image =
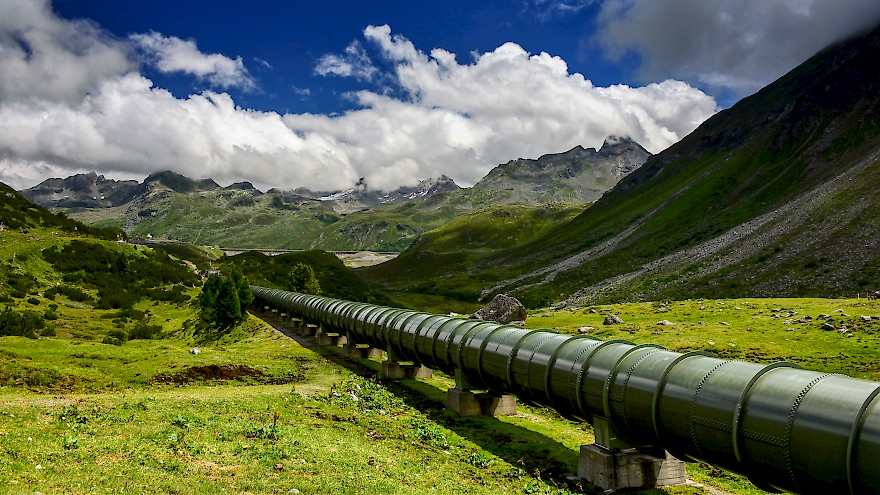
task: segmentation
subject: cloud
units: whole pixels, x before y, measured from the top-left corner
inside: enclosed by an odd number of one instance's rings
[[[195,76],[210,83],[213,87],[222,88],[233,88],[252,89],[256,87],[255,81],[249,74],[240,56],[234,59],[218,54],[204,54],[199,50],[195,41],[191,40],[183,40],[173,36],[167,37],[155,32],[144,34],[134,34],[129,37],[145,54],[148,61],[154,64],[163,73],[181,72]]]
[[[93,25],[60,19],[44,6],[27,9],[13,22],[0,21],[0,39],[12,39],[23,25],[42,25],[43,48],[65,58],[58,72],[37,57],[0,57],[0,74],[12,81],[35,78],[32,92],[20,85],[0,98],[0,178],[21,189],[46,178],[91,170],[113,177],[141,177],[166,168],[196,178],[211,177],[223,184],[247,180],[260,187],[335,189],[348,188],[363,176],[374,189],[389,189],[446,173],[466,186],[482,178],[493,166],[518,157],[535,157],[581,145],[599,147],[607,135],[629,135],[655,153],[671,145],[716,111],[715,100],[685,83],[669,80],[640,87],[596,87],[583,75],[570,72],[565,60],[547,53],[531,54],[513,42],[459,62],[455,54],[439,48],[425,53],[386,26],[366,27],[363,40],[352,43],[337,59],[354,63],[348,72],[342,64],[325,64],[326,73],[363,82],[367,87],[350,94],[358,107],[341,114],[282,114],[240,108],[226,92],[206,91],[179,99],[138,72],[135,54]],[[155,33],[133,38],[141,49],[154,46],[158,65],[207,78],[223,76],[242,83],[239,61],[199,53],[195,44]],[[42,71],[47,79],[59,78],[74,65],[83,77],[62,91],[53,85],[40,86],[34,75]],[[92,50],[71,50],[68,39]]]
[[[839,0],[833,1],[811,0],[716,0],[710,1],[670,0],[659,2],[652,0],[607,0],[602,7],[597,22],[599,29],[595,39],[612,59],[619,59],[631,52],[641,57],[640,76],[647,81],[672,78],[693,82],[711,90],[727,91],[738,97],[750,94],[781,76],[829,44],[876,25],[880,20],[880,3],[875,0]]]
[[[527,0],[523,2],[525,14],[533,16],[542,22],[547,22],[554,18],[576,14],[588,7],[598,4],[602,0]]]
[[[362,109],[339,116],[305,115],[285,115],[283,121],[298,132],[322,134],[335,140],[371,185],[385,188],[444,173],[467,185],[476,182],[497,164],[518,157],[536,157],[544,153],[565,151],[579,144],[598,148],[608,134],[631,136],[654,153],[674,143],[715,112],[714,99],[680,81],[666,81],[639,88],[623,86],[597,88],[581,74],[570,73],[564,60],[546,53],[530,54],[515,43],[507,43],[490,52],[475,55],[471,63],[460,64],[453,53],[438,48],[424,54],[403,36],[392,35],[389,26],[369,26],[363,35],[383,60],[392,64],[393,76],[406,98],[399,99],[365,90],[355,94]]]
[[[4,0],[0,5],[0,102],[28,98],[39,98],[52,100],[75,101],[90,91],[102,80],[119,75],[132,69],[136,66],[130,59],[126,45],[106,35],[95,25],[87,21],[68,21],[59,19],[53,15],[47,0]]]
[[[353,77],[359,80],[366,81],[370,81],[378,73],[378,69],[373,64],[371,60],[359,42],[355,41],[346,47],[345,51],[342,55],[332,54],[326,54],[319,59],[314,70],[317,75],[326,76],[330,76]]]

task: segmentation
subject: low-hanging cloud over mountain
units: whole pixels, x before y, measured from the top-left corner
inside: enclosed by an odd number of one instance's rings
[[[716,111],[715,99],[680,81],[668,80],[639,87],[596,87],[583,75],[570,72],[564,59],[545,53],[531,54],[513,42],[460,62],[455,54],[438,48],[425,53],[387,26],[368,26],[362,37],[339,54],[328,54],[315,62],[315,77],[349,77],[366,85],[350,96],[359,106],[339,115],[296,113],[285,114],[241,108],[225,90],[258,88],[259,81],[246,70],[240,57],[200,53],[195,43],[153,32],[118,40],[90,22],[61,19],[46,1],[8,0],[0,3],[0,179],[17,187],[27,187],[47,177],[92,170],[112,176],[141,178],[156,170],[171,169],[196,178],[211,177],[222,183],[248,180],[261,187],[341,189],[364,177],[374,188],[389,189],[443,173],[466,185],[475,182],[499,162],[566,150],[576,145],[599,146],[608,134],[630,136],[655,153],[680,139]],[[180,99],[139,72],[145,65],[190,75],[207,85],[203,91]]]

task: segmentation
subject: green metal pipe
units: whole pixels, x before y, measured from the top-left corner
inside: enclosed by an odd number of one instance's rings
[[[475,388],[515,394],[521,399],[550,406],[569,418],[610,423],[617,436],[632,445],[664,448],[680,458],[699,460],[746,475],[760,488],[807,494],[848,493],[855,495],[880,492],[880,383],[801,369],[792,363],[776,363],[768,366],[739,361],[723,360],[701,352],[679,354],[655,345],[638,345],[625,341],[601,341],[588,337],[572,337],[545,330],[528,330],[518,327],[332,299],[251,286],[257,299],[278,309],[349,336],[350,341],[388,350],[401,360],[410,360],[451,374],[457,371]]]

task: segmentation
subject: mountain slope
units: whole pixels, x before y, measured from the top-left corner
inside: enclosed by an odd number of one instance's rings
[[[571,305],[609,299],[684,298],[703,296],[830,295],[855,292],[880,284],[880,240],[877,191],[880,186],[880,69],[874,62],[880,54],[880,30],[869,34],[829,47],[758,93],[715,115],[679,143],[652,157],[577,218],[532,243],[486,256],[475,273],[463,274],[437,267],[433,282],[442,288],[482,287],[484,296],[503,291],[511,292],[535,307],[566,299]],[[488,274],[498,282],[486,284]],[[395,269],[393,262],[383,270]]]

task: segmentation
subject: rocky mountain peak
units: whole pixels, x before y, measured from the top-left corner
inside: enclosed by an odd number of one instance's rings
[[[651,154],[635,141],[628,137],[608,136],[599,151],[578,145],[563,153],[547,154],[535,159],[518,159],[498,166],[473,187],[477,190],[487,190],[502,191],[513,196],[513,201],[530,204],[539,204],[549,202],[559,202],[584,203],[594,201],[626,175],[641,166]]]

